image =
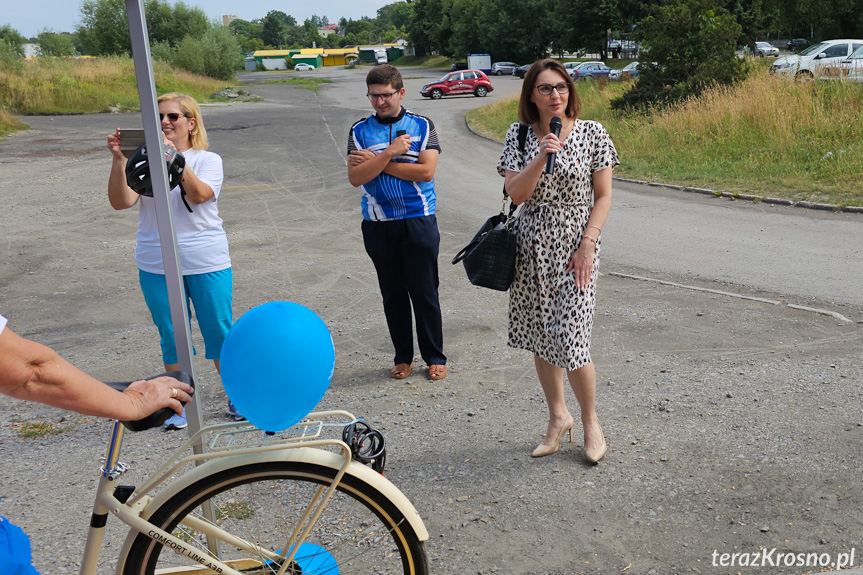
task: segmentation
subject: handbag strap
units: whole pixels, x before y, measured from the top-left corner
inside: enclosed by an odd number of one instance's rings
[[[517,139],[519,152],[523,155],[525,150],[526,140],[528,133],[528,124],[519,121],[518,126],[518,130]],[[511,220],[514,213],[518,207],[518,206],[511,202],[507,219],[507,221]],[[504,184],[502,192],[503,194],[503,200],[504,206],[509,198]],[[501,211],[503,214],[503,206]]]

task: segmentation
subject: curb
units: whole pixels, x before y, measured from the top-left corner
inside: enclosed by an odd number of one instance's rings
[[[774,198],[734,192],[723,192],[709,189],[645,181],[614,176],[614,180],[628,183],[632,183],[656,187],[661,187],[673,190],[696,193],[735,200],[745,200],[755,202],[817,210],[859,214],[863,214],[863,206],[845,206],[841,207],[837,205],[804,201],[797,201],[780,198]]]
[[[709,189],[687,186],[659,183],[613,176],[613,180],[622,182],[638,184],[654,187],[661,187],[674,190],[726,198],[733,200],[740,200],[808,209],[846,213],[863,214],[863,206],[847,206],[841,207],[837,205],[804,201],[797,201],[779,198],[773,198],[733,192],[723,192]],[[486,140],[503,145],[503,142],[476,132],[471,126],[465,115],[464,120],[467,130],[474,135]]]

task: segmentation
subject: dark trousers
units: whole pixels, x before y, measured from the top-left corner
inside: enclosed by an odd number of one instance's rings
[[[435,215],[392,221],[362,221],[362,229],[365,248],[376,268],[387,324],[395,350],[394,364],[412,363],[414,354],[411,306],[416,317],[417,337],[421,356],[428,365],[447,363],[443,350],[442,323],[438,292],[438,258],[440,237]]]

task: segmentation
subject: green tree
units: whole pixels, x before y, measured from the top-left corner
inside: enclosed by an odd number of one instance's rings
[[[712,0],[671,0],[665,5],[652,7],[650,15],[639,24],[642,47],[640,58],[642,63],[638,81],[619,98],[612,101],[612,107],[619,109],[669,105],[699,94],[709,87],[716,85],[729,85],[743,79],[748,71],[746,62],[736,56],[735,51],[741,28],[732,15],[720,9],[714,10]]]
[[[414,5],[414,15],[407,30],[418,55],[437,53],[449,56],[453,55],[449,50],[451,33],[451,17],[450,10],[454,0],[415,0]]]
[[[81,7],[81,21],[76,31],[82,50],[86,53],[94,55],[119,54],[132,52],[124,0],[85,0]],[[168,0],[146,0],[145,5],[145,14],[150,42],[167,42],[176,47],[185,37],[201,38],[211,25],[205,14],[200,8],[188,6],[181,1],[172,6]]]
[[[262,21],[262,28],[261,39],[269,45],[278,46],[285,43],[285,36],[287,28],[296,27],[297,23],[294,18],[281,11],[275,10],[270,10]]]
[[[609,30],[618,30],[621,25],[621,16],[618,6],[618,0],[561,0],[561,13],[568,15],[563,17],[564,22],[569,25],[569,33],[565,35],[562,41],[565,47],[570,50],[585,50],[592,53],[600,53],[603,60],[607,57],[607,42]]]
[[[146,0],[145,5],[145,12],[150,41],[167,41],[173,45],[178,44],[185,36],[200,38],[212,27],[205,13],[199,7],[191,7],[182,2],[178,2],[172,6],[168,0]]]
[[[87,54],[96,55],[123,54],[132,51],[124,0],[85,0],[81,6],[81,21],[77,29],[77,33]]]
[[[206,67],[205,61],[208,56],[201,41],[190,36],[188,36],[181,41],[176,50],[172,64],[177,67],[186,70],[195,74],[204,75]]]
[[[58,33],[45,29],[37,35],[37,40],[43,55],[63,57],[74,56],[77,54],[73,34],[66,32]]]
[[[509,60],[522,63],[532,62],[545,56],[550,45],[553,41],[553,32],[548,26],[549,18],[545,17],[549,12],[554,12],[552,0],[497,0],[487,3],[483,2],[480,18],[484,24],[480,29],[480,37],[484,50],[492,55],[493,60]],[[523,22],[534,22],[532,26],[524,26]]]
[[[410,2],[394,2],[394,3],[386,5],[378,9],[377,14],[377,21],[380,26],[385,27],[391,26],[398,29],[408,26],[414,11],[414,3]]]
[[[235,19],[229,24],[229,29],[234,35],[240,47],[243,52],[252,52],[256,50],[264,49],[265,43],[262,37],[263,29],[263,24],[259,21],[248,21],[240,19]]]
[[[0,26],[0,41],[6,41],[9,45],[14,46],[16,50],[20,51],[23,44],[27,43],[27,39],[16,29],[8,24]]]
[[[220,26],[215,26],[206,31],[200,40],[206,57],[204,63],[204,74],[210,77],[221,80],[227,80],[233,78],[236,72],[243,67],[244,59],[236,39],[226,27]]]

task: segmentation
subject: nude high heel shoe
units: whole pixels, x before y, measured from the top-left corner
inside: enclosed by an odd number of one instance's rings
[[[542,443],[532,452],[531,456],[535,458],[552,454],[558,451],[561,440],[564,434],[568,431],[569,433],[569,441],[572,442],[572,428],[574,422],[570,422],[568,425],[564,425],[560,430],[553,444],[549,445]]]
[[[602,436],[602,443],[598,447],[594,448],[590,448],[584,447],[584,453],[585,457],[592,463],[596,464],[603,458],[607,451],[607,444],[602,431],[601,426],[600,429]]]

